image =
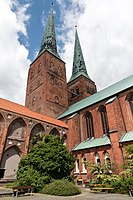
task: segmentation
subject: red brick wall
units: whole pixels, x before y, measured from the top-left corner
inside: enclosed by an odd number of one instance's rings
[[[32,110],[43,114],[51,117],[56,118],[66,110],[68,106],[67,87],[66,78],[65,63],[56,57],[49,53],[49,52],[45,51],[44,53],[31,64],[29,71],[27,83],[26,102],[26,107],[27,107]],[[38,71],[39,67],[40,65],[40,71]]]
[[[68,83],[68,100],[69,106],[89,96],[95,93],[97,89],[96,90],[96,86],[95,83],[91,80],[81,75],[82,76],[80,76],[72,81]],[[72,91],[75,93],[77,93],[77,89],[76,91],[77,86],[79,89],[79,94],[73,96]]]

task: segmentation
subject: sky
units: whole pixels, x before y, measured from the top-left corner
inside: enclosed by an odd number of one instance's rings
[[[73,57],[74,49],[75,26],[77,26],[78,33],[88,74],[92,80],[96,83],[98,91],[103,89],[125,78],[133,73],[133,0],[61,0],[53,0],[54,4],[55,18],[55,25],[58,51],[60,56],[66,63],[67,80],[69,80],[72,72]],[[31,62],[35,59],[41,43],[47,22],[49,11],[51,7],[51,0],[0,0],[0,98],[4,98],[24,105],[25,101],[26,85],[29,66]]]

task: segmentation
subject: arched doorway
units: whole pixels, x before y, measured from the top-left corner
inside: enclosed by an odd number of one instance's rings
[[[18,148],[15,146],[13,146],[9,148],[4,152],[2,159],[1,166],[1,168],[5,168],[6,169],[5,171],[4,178],[7,179],[16,179],[17,169],[18,171],[18,165],[20,161],[20,157],[19,152],[20,152]]]

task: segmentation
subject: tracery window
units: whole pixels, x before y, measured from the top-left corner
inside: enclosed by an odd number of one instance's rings
[[[131,110],[132,114],[133,114],[133,94],[132,94],[129,99],[129,101],[128,99]]]
[[[93,120],[92,115],[89,111],[88,114],[87,112],[85,116],[86,122],[86,126],[87,134],[87,138],[91,138],[94,137],[94,133]]]
[[[108,123],[107,112],[105,106],[101,106],[99,110],[101,117],[102,126],[103,130],[103,134],[105,134],[109,133],[109,127]]]

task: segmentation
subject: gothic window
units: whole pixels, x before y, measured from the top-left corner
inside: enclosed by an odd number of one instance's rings
[[[86,160],[86,158],[83,154],[82,159],[82,171],[83,173],[87,173]]]
[[[99,110],[101,117],[102,126],[103,130],[103,134],[105,134],[109,133],[109,127],[108,123],[107,112],[105,106],[101,106],[99,109]]]
[[[89,111],[87,114],[86,112],[85,118],[86,122],[86,126],[87,138],[91,138],[94,137],[94,133],[93,120],[92,115]]]
[[[35,72],[33,69],[31,72],[31,80],[34,76]]]
[[[79,160],[77,156],[75,163],[75,173],[79,173]]]
[[[42,67],[41,62],[38,66],[38,74],[40,72]]]
[[[55,103],[59,104],[59,97],[57,96],[55,96]]]
[[[62,77],[63,73],[62,75],[62,70],[60,66],[58,69],[58,75]]]
[[[59,88],[62,89],[63,87],[61,81],[59,84]]]
[[[79,87],[76,87],[76,92],[79,96]]]
[[[50,62],[50,68],[49,66],[50,70],[53,70],[54,64],[53,62]]]
[[[100,157],[98,153],[95,155],[95,160],[96,164],[100,164]]]
[[[34,138],[36,135],[39,135],[41,138],[44,134],[44,127],[40,124],[38,124],[34,126],[31,132],[31,136],[30,139]]]
[[[132,94],[129,99],[128,99],[131,110],[131,111],[133,115],[133,94]]]
[[[105,154],[105,165],[109,166],[107,167],[111,166],[110,156],[109,153],[105,151],[104,156]]]
[[[26,125],[24,121],[20,118],[19,118],[15,120],[10,124],[8,131],[8,132],[7,134],[10,139],[23,140],[24,140],[26,132]]]
[[[34,96],[32,100],[32,105],[36,104],[35,103],[36,98]]]
[[[60,136],[59,131],[55,128],[53,128],[50,133],[50,134],[54,136],[58,136],[59,137]]]
[[[2,115],[0,113],[0,136],[1,138],[2,133],[4,129],[4,119]]]

